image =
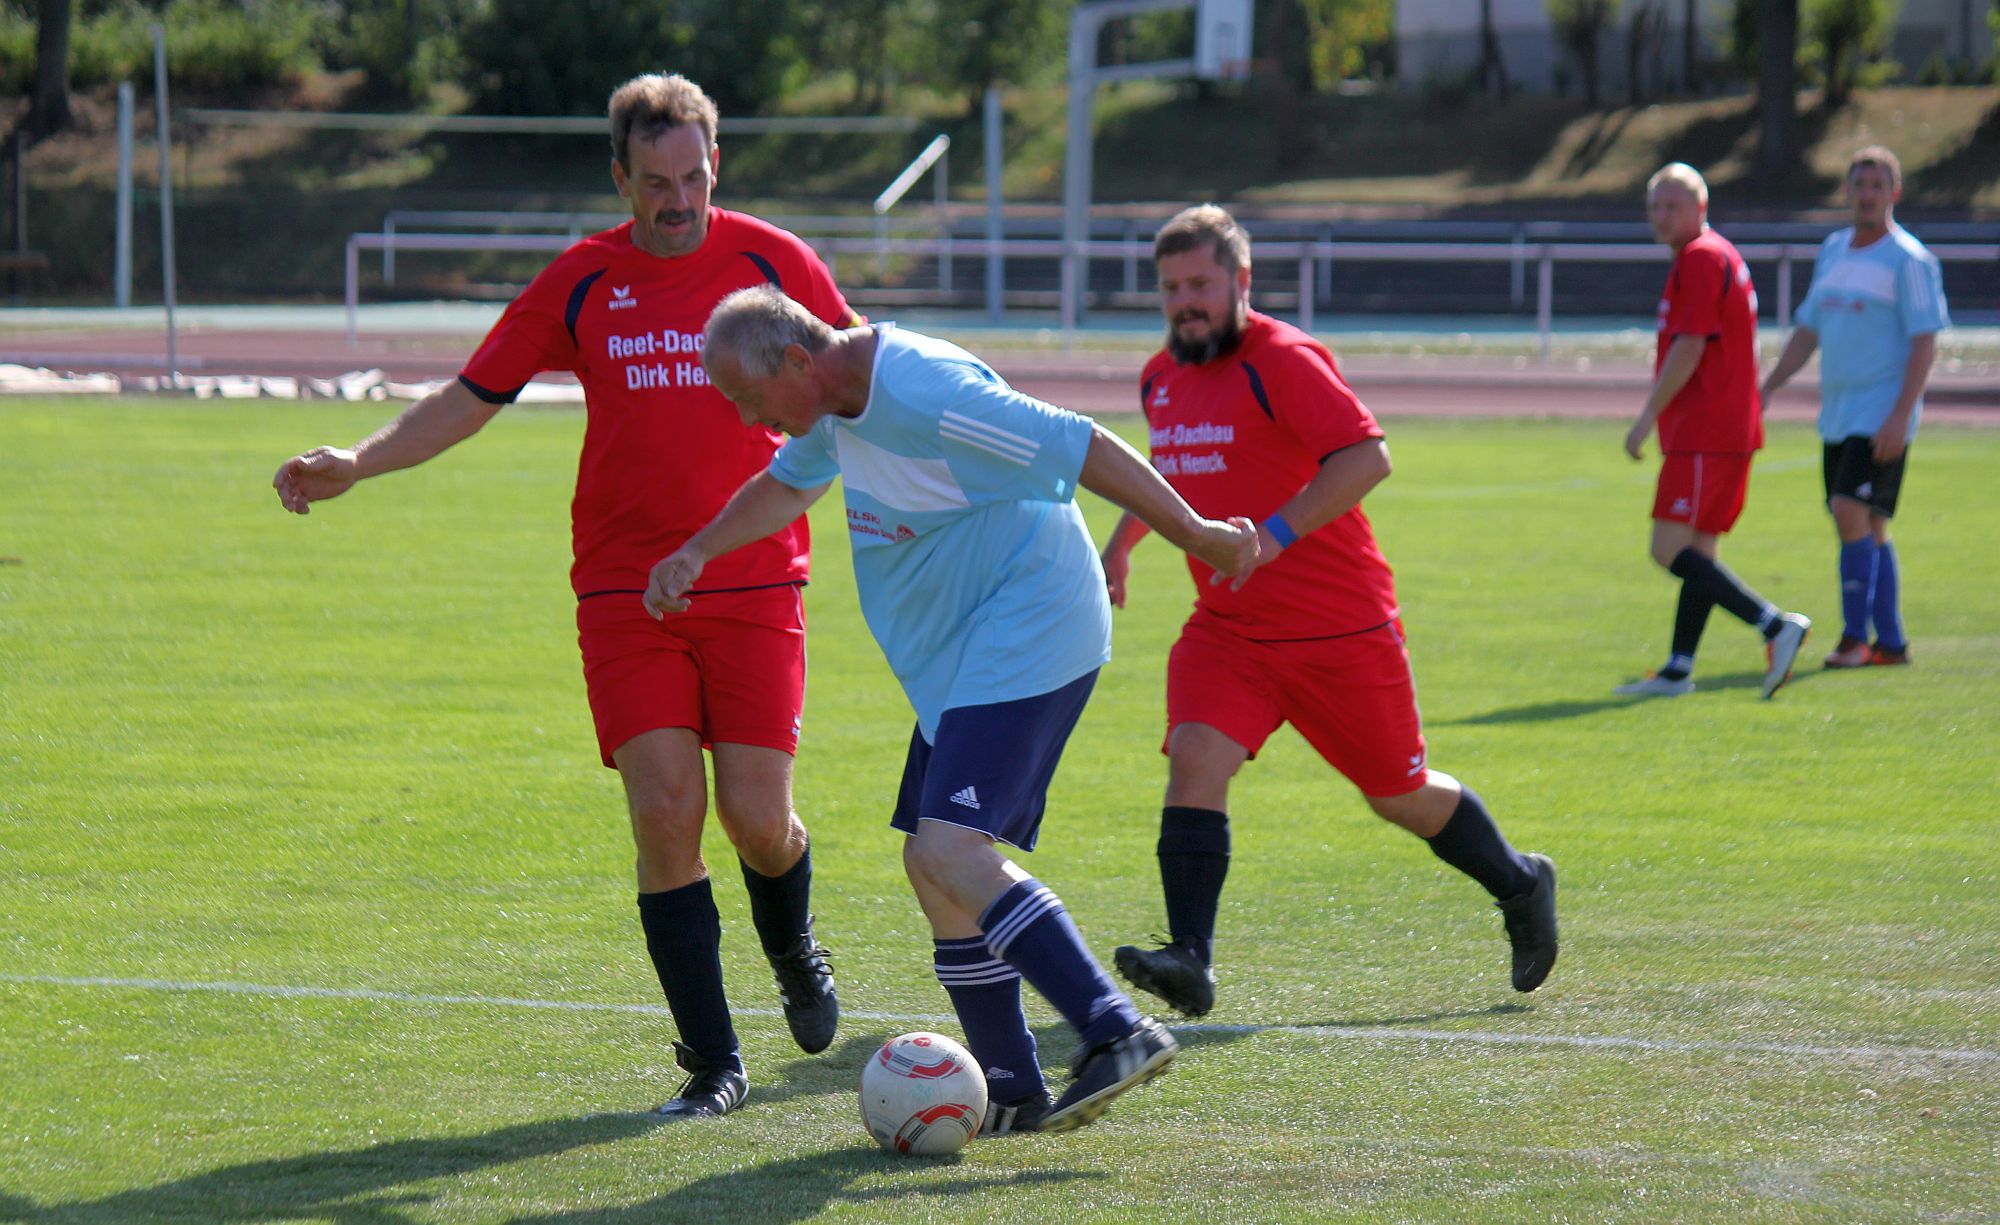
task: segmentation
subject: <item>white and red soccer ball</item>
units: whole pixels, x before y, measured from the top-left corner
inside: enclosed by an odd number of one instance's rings
[[[942,1155],[957,1151],[978,1133],[986,1111],[988,1095],[984,1072],[964,1047],[946,1036],[918,1031],[888,1040],[867,1062],[860,1081],[860,1106],[863,1123],[877,1142],[890,1151],[910,1155]]]

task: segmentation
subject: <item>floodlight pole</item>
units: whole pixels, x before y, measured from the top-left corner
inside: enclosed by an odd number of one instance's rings
[[[131,305],[132,279],[134,89],[131,81],[122,81],[117,88],[117,126],[118,160],[116,182],[114,269],[114,299],[116,307],[127,308]]]

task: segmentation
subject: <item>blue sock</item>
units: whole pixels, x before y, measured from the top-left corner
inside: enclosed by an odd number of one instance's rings
[[[1872,610],[1877,645],[1888,650],[1903,650],[1908,648],[1900,612],[1899,568],[1893,542],[1884,542],[1878,546]]]
[[[679,888],[636,895],[647,947],[682,1042],[707,1060],[741,1070],[739,1047],[724,992],[719,950],[721,930],[708,877]]]
[[[934,941],[934,969],[957,1014],[972,1054],[986,1073],[990,1100],[1009,1105],[1046,1092],[1037,1057],[1036,1041],[1029,1029],[1021,1003],[1019,972],[993,956],[982,937]]]
[[[1497,900],[1507,900],[1529,892],[1536,887],[1540,870],[1507,842],[1480,798],[1468,788],[1462,788],[1461,798],[1444,827],[1427,841],[1431,850],[1439,858],[1476,880]]]
[[[1015,884],[993,902],[978,920],[989,950],[1019,972],[1076,1030],[1087,1047],[1128,1034],[1141,1018],[1130,1000],[1116,988],[1089,951],[1056,894],[1031,877]]]
[[[1864,537],[1858,540],[1842,543],[1839,555],[1839,567],[1844,638],[1864,642],[1868,641],[1868,625],[1877,579],[1878,549],[1872,538]]]

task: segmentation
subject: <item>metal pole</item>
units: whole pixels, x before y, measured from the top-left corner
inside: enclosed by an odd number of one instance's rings
[[[132,285],[133,200],[133,147],[135,92],[131,81],[119,83],[117,123],[118,158],[116,186],[114,286],[115,305],[121,309],[131,307]]]
[[[167,364],[170,377],[178,384],[179,377],[175,315],[175,259],[172,192],[170,166],[171,154],[171,137],[169,124],[168,85],[164,27],[155,24],[153,28],[159,161],[163,294],[166,324]]]
[[[1791,249],[1789,245],[1783,245],[1780,249],[1778,264],[1778,323],[1781,330],[1790,328],[1792,295],[1793,290]]]
[[[385,242],[382,257],[382,275],[385,286],[393,286],[395,274],[395,245],[393,240],[396,230],[396,225],[393,213],[385,214],[384,231]]]
[[[940,155],[935,167],[935,211],[940,220],[941,232],[941,243],[939,273],[940,290],[948,294],[953,288],[953,263],[951,221],[946,211],[949,198],[949,156],[948,151]]]
[[[350,349],[356,346],[358,337],[358,321],[359,235],[350,235],[345,246],[344,266],[345,337],[347,345]]]
[[[1064,181],[1063,264],[1065,275],[1062,310],[1065,347],[1074,343],[1072,333],[1080,313],[1084,277],[1076,275],[1076,262],[1082,246],[1088,239],[1088,215],[1092,194],[1092,115],[1097,76],[1095,64],[1098,33],[1103,21],[1103,16],[1082,5],[1072,11],[1068,56],[1068,97]]]
[[[1525,231],[1517,225],[1514,232],[1512,243],[1513,257],[1511,263],[1511,277],[1510,284],[1512,308],[1518,311],[1525,303]]]
[[[14,191],[12,226],[15,254],[24,257],[27,251],[26,224],[27,199],[24,155],[26,134],[24,128],[16,128],[11,152],[11,162]],[[23,284],[26,279],[26,264],[24,259],[15,270],[10,270],[7,275],[10,302],[18,306]]]
[[[1551,355],[1553,276],[1553,259],[1550,244],[1541,244],[1538,268],[1537,309],[1537,325],[1540,362],[1545,365],[1549,363]]]
[[[1002,180],[1004,165],[1001,104],[998,89],[989,88],[984,95],[984,153],[987,203],[986,238],[989,245],[986,263],[986,310],[989,321],[998,325],[1004,318],[1004,258],[998,247],[1004,236],[1002,217]]]
[[[1303,331],[1311,332],[1314,322],[1314,258],[1310,247],[1301,255],[1299,267],[1299,326]]]

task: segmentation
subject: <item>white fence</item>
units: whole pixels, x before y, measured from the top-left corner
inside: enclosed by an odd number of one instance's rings
[[[1519,242],[1258,242],[1255,255],[1264,265],[1293,260],[1298,268],[1297,319],[1307,331],[1314,326],[1317,278],[1341,260],[1431,263],[1507,263],[1536,270],[1536,326],[1540,357],[1548,361],[1553,333],[1554,271],[1557,262],[1665,264],[1668,252],[1659,244]],[[927,238],[817,237],[807,240],[835,268],[843,255],[930,257],[937,261],[941,287],[948,289],[953,256],[1060,260],[1062,329],[1065,345],[1072,343],[1079,322],[1074,304],[1087,266],[1096,261],[1122,261],[1129,287],[1136,289],[1136,266],[1153,255],[1151,242],[1134,240],[1067,243],[1056,239],[960,240],[946,232]],[[567,234],[453,234],[389,232],[359,232],[348,237],[345,255],[346,338],[353,345],[358,333],[359,259],[362,250],[481,251],[559,251],[575,241]],[[1794,301],[1794,265],[1814,258],[1818,243],[1738,244],[1745,260],[1777,263],[1776,322],[1789,328]],[[2000,244],[1951,243],[1929,247],[1941,261],[2000,261]]]

